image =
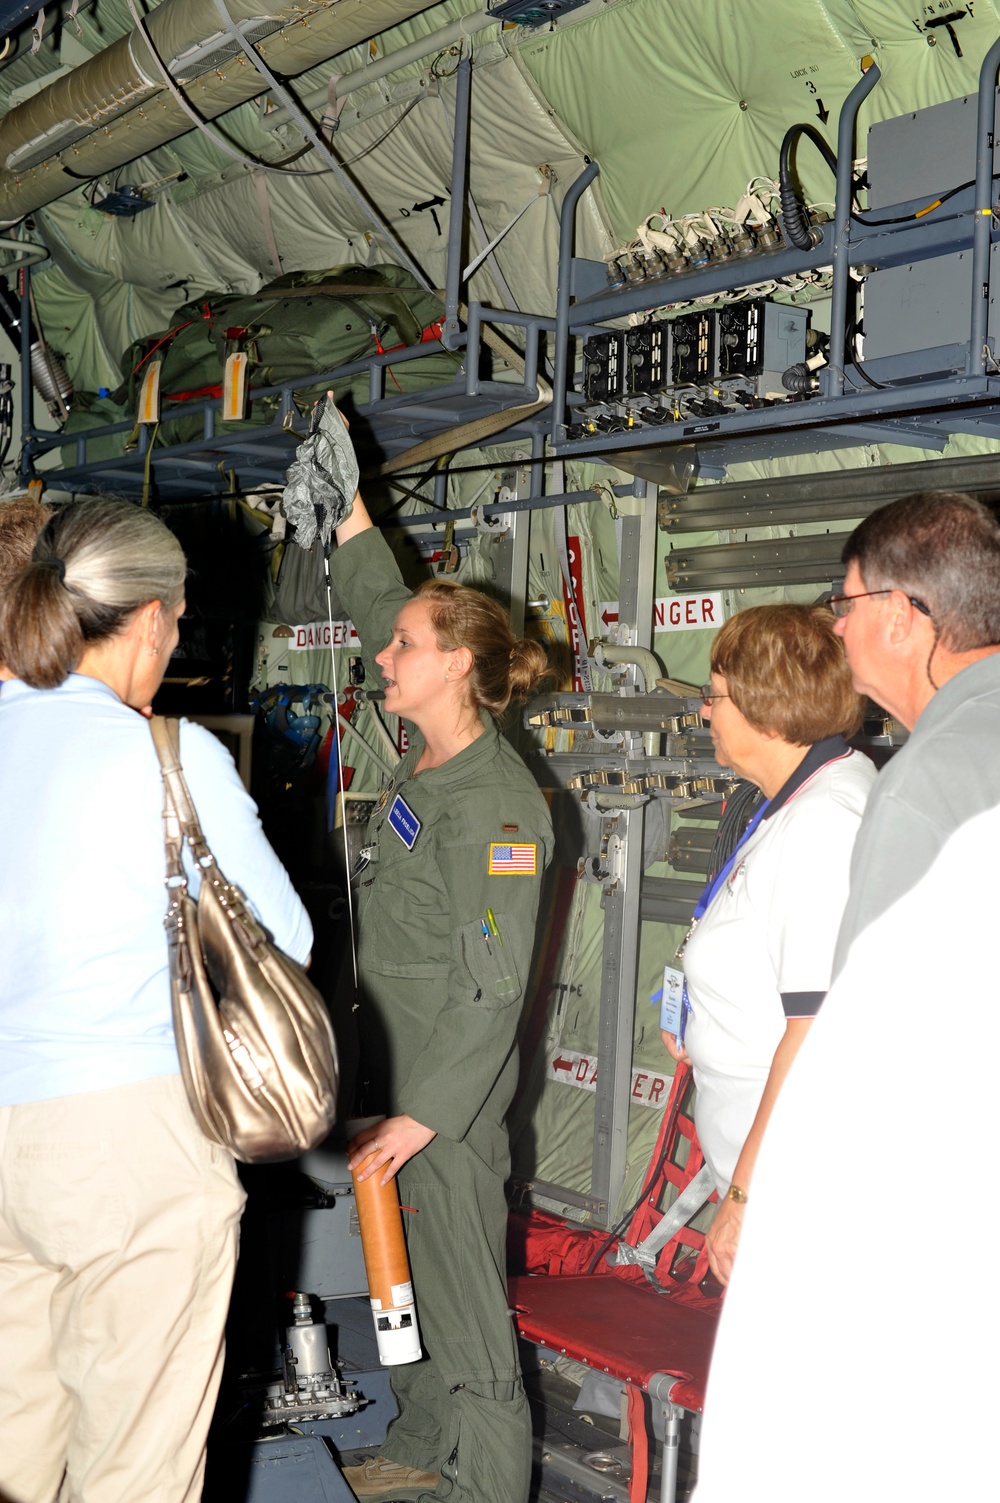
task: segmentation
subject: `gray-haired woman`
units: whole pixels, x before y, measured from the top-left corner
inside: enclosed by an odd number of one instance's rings
[[[0,657],[16,677],[0,690],[0,800],[5,828],[0,861],[0,947],[5,969],[0,1008],[0,1280],[5,1356],[0,1368],[0,1495],[25,1503],[49,1503],[57,1495],[93,1503],[143,1498],[162,1503],[187,1503],[200,1495],[206,1435],[221,1370],[223,1336],[244,1197],[231,1158],[200,1135],[183,1092],[172,1031],[166,935],[161,777],[147,722],[137,712],[150,704],[178,639],[187,564],[178,542],[155,516],[124,501],[90,499],[60,508],[41,534],[32,559],[0,599]],[[182,721],[181,748],[186,775],[210,845],[283,949],[302,962],[312,947],[309,921],[220,742],[200,727]]]

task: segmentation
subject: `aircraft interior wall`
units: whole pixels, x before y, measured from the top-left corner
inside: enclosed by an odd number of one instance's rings
[[[486,0],[441,0],[311,66],[291,81],[373,211],[331,171],[263,81],[257,97],[99,173],[76,174],[71,146],[51,157],[61,190],[6,224],[0,239],[0,274],[16,292],[19,242],[48,253],[31,271],[32,316],[74,389],[65,443],[18,465],[23,429],[57,430],[63,418],[38,395],[28,408],[18,346],[0,330],[0,358],[14,367],[15,413],[0,502],[35,479],[57,500],[80,433],[110,423],[124,428],[87,448],[88,462],[154,457],[126,475],[133,496],[156,506],[197,553],[196,621],[165,703],[170,711],[255,713],[254,785],[279,851],[306,885],[308,906],[322,930],[316,970],[334,1002],[349,1078],[355,1067],[344,846],[359,833],[405,735],[396,719],[348,698],[341,799],[329,775],[331,699],[348,684],[359,647],[336,600],[328,622],[319,562],[285,536],[275,482],[246,484],[221,451],[211,488],[156,494],[156,466],[169,463],[165,431],[139,424],[123,356],[175,328],[179,308],[224,295],[252,296],[284,274],[398,265],[401,246],[443,308],[455,267],[449,254],[460,63],[472,59],[472,83],[459,322],[481,303],[494,330],[523,351],[526,314],[542,317],[539,404],[555,382],[561,209],[588,166],[600,164],[576,211],[574,255],[597,278],[639,250],[643,229],[774,193],[782,139],[793,122],[808,121],[835,150],[841,109],[874,60],[882,77],[859,106],[857,157],[873,125],[977,93],[982,62],[1000,34],[1000,0],[915,6],[894,0],[587,0],[539,25],[481,24]],[[1000,452],[1000,428],[989,420],[921,425],[919,406],[811,431],[804,419],[789,444],[668,437],[651,471],[633,440],[637,411],[586,398],[572,371],[589,331],[579,328],[571,350],[569,423],[506,436],[502,424],[450,450],[438,424],[439,452],[386,475],[373,463],[363,488],[410,580],[442,572],[523,601],[527,631],[551,648],[559,695],[654,692],[639,670],[611,671],[599,645],[648,642],[670,696],[705,683],[714,631],[747,605],[817,599],[843,575],[829,542],[866,515],[863,477],[913,463],[946,464]],[[609,879],[588,875],[612,800],[566,789],[548,788],[557,837],[524,1019],[521,1086],[510,1116],[514,1200],[587,1230],[614,1227],[636,1202],[657,1140],[675,1069],[660,1040],[657,994],[687,924],[644,917],[634,926],[634,985],[620,1005],[634,1013],[610,1203],[595,1207],[596,1084],[608,974]],[[97,0],[63,16],[32,53],[22,35],[0,62],[0,116],[133,29],[126,0]],[[855,513],[700,526],[694,510],[652,525],[657,504],[756,483],[841,475],[862,502]],[[722,794],[645,798],[640,878],[701,888]],[[827,349],[836,302],[828,266],[770,280],[762,260],[758,296],[802,312]],[[516,537],[527,540],[513,575],[494,528],[466,511],[494,503],[506,485],[539,505],[517,515]],[[636,584],[621,561],[629,526],[643,518],[653,620],[628,621],[622,596]],[[798,140],[795,170],[804,203],[832,224],[835,176],[812,143]],[[575,745],[571,721],[528,727],[513,720],[509,735],[543,777],[546,755],[568,755]],[[674,305],[664,276],[662,301],[600,318],[604,337],[634,330]],[[519,387],[523,373],[494,349],[483,363],[496,387]],[[759,545],[759,557],[734,574],[721,554],[738,545]],[[727,293],[684,300],[682,312],[726,308]],[[0,198],[21,188],[17,171],[0,159]],[[144,202],[134,213],[100,206],[135,189]],[[992,321],[984,381],[999,373]],[[554,1367],[577,1387],[586,1370],[568,1361]],[[309,406],[301,402],[288,424],[304,434]],[[626,1501],[620,1490],[571,1495]],[[446,533],[442,508],[463,514]],[[416,416],[408,443],[426,437]],[[546,509],[546,496],[577,498]]]

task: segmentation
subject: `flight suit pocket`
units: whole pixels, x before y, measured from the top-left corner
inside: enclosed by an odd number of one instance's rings
[[[500,943],[496,935],[484,934],[482,922],[478,921],[465,925],[458,931],[464,963],[475,985],[474,1001],[484,1007],[500,1008],[516,1001],[521,997],[521,986],[512,947]],[[502,937],[505,920],[503,912],[495,915],[495,926]]]

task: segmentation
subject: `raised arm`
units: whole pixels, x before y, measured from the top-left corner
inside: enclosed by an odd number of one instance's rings
[[[372,528],[374,525],[358,490],[355,495],[351,512],[335,529],[335,535],[339,547],[343,545],[359,534]]]

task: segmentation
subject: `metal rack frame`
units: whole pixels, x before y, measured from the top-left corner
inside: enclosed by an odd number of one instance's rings
[[[75,462],[59,473],[69,491],[113,487],[121,494],[137,493],[151,475],[161,496],[228,490],[230,470],[243,488],[281,483],[297,437],[288,429],[295,416],[294,391],[304,385],[337,384],[365,372],[369,398],[356,412],[385,456],[391,458],[429,437],[542,400],[537,376],[546,339],[552,351],[552,409],[514,417],[511,426],[490,436],[527,441],[551,455],[643,464],[643,451],[693,450],[697,465],[706,469],[758,457],[882,442],[942,449],[951,433],[964,432],[1000,439],[1000,368],[988,329],[993,247],[993,126],[1000,40],[984,58],[979,78],[976,186],[954,196],[945,212],[883,227],[863,226],[852,214],[851,166],[858,111],[881,75],[873,64],[844,103],[839,124],[835,215],[812,250],[786,248],[614,290],[593,291],[605,267],[573,256],[575,216],[581,197],[600,172],[592,161],[568,188],[561,207],[556,312],[554,317],[472,303],[462,329],[462,216],[455,214],[449,232],[442,339],[250,391],[250,400],[278,397],[276,421],[258,429],[220,430],[218,399],[184,404],[184,411],[163,416],[160,429],[197,411],[203,418],[202,438],[149,451],[150,434],[141,427],[136,451],[110,460],[87,460],[91,441],[133,430],[132,420],[85,431],[70,439],[34,428],[31,386],[22,384],[23,476],[33,476],[36,458],[75,442]],[[569,437],[567,420],[584,400],[570,372],[574,341],[637,312],[735,291],[760,279],[792,276],[832,266],[830,357],[821,392],[805,399],[658,426],[637,425],[625,432]],[[847,352],[847,308],[852,268],[875,264],[884,269],[960,251],[971,252],[973,262],[969,341],[950,352],[957,374],[872,387]],[[464,369],[454,381],[419,392],[386,397],[385,370],[442,350],[464,355]],[[521,383],[480,379],[484,324],[491,321],[523,329],[525,374]],[[465,57],[458,70],[452,180],[452,203],[466,201],[472,62]],[[27,320],[22,317],[23,359],[27,359]],[[923,206],[916,202],[897,206],[902,215]],[[875,360],[869,372],[876,382],[881,372]]]

